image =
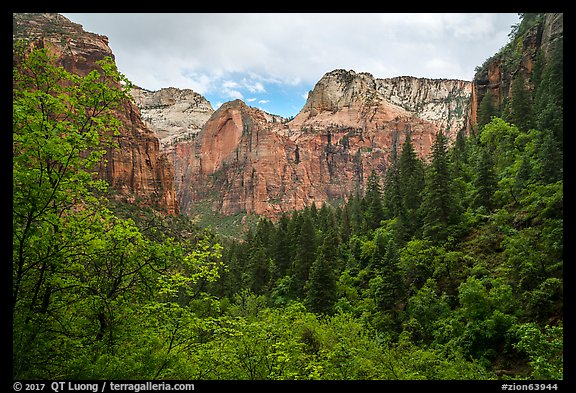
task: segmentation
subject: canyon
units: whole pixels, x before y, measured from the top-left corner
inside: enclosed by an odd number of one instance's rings
[[[117,117],[122,123],[118,135],[114,137],[117,147],[108,150],[100,166],[99,177],[107,181],[115,192],[114,197],[119,200],[144,206],[151,206],[168,214],[179,214],[179,207],[174,189],[173,168],[172,163],[168,156],[160,151],[159,140],[153,131],[143,123],[139,109],[133,101],[125,100],[117,113]],[[25,40],[31,48],[46,48],[57,58],[58,64],[71,73],[84,76],[98,67],[97,62],[107,57],[114,59],[114,55],[108,44],[108,37],[84,31],[81,25],[72,22],[60,15],[51,13],[33,14],[15,14],[13,16],[13,41]]]
[[[390,163],[392,150],[399,148],[408,133],[419,157],[427,161],[436,134],[441,130],[453,142],[459,132],[475,132],[478,105],[489,89],[501,105],[510,94],[510,79],[517,70],[503,69],[503,60],[496,56],[481,67],[473,81],[419,78],[408,76],[379,79],[368,73],[339,69],[328,72],[317,82],[299,113],[291,120],[265,112],[238,99],[225,103],[215,110],[205,98],[192,90],[169,87],[153,92],[135,86],[131,90],[134,101],[125,103],[118,115],[122,123],[119,147],[108,152],[106,165],[101,165],[100,176],[108,181],[121,200],[151,206],[167,213],[193,215],[197,206],[203,205],[222,215],[249,214],[262,215],[275,219],[285,212],[301,209],[311,204],[332,203],[345,200],[353,193],[363,191],[368,177],[373,171],[382,177]],[[83,76],[96,67],[96,61],[106,56],[114,57],[105,36],[87,32],[79,25],[58,14],[14,14],[14,40],[24,38],[34,46],[51,48],[65,69]],[[526,41],[520,69],[529,72],[533,61],[534,48],[549,43],[562,29],[561,14],[551,14],[548,21]]]
[[[176,193],[183,213],[190,214],[196,205],[209,202],[211,209],[225,215],[243,213],[278,218],[282,213],[301,209],[313,203],[319,205],[344,200],[357,190],[362,191],[372,170],[381,176],[388,167],[393,144],[399,147],[408,132],[422,159],[428,157],[436,134],[440,129],[453,141],[459,131],[465,132],[467,106],[473,83],[459,80],[436,80],[408,77],[377,79],[370,74],[338,69],[325,74],[310,93],[302,110],[290,121],[272,116],[239,100],[226,103],[216,110],[193,138],[179,142],[171,152],[174,164]]]

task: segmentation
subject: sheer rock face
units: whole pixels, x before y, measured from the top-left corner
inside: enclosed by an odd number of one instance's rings
[[[213,209],[226,214],[231,214],[244,211],[271,216],[288,208],[284,205],[294,198],[292,190],[285,190],[298,184],[282,171],[292,172],[290,167],[294,160],[289,157],[295,145],[290,139],[275,130],[276,123],[269,122],[263,111],[249,107],[240,100],[235,100],[224,104],[214,113],[193,141],[177,144],[175,151],[176,185],[183,212],[187,212],[195,203],[206,200],[211,200]],[[304,207],[293,205],[293,208]]]
[[[378,90],[387,100],[404,108],[423,120],[431,122],[441,129],[449,132],[450,137],[455,137],[454,132],[457,132],[465,127],[465,116],[472,89],[472,82],[458,80],[418,78],[402,76],[377,80],[378,84]]]
[[[458,131],[465,127],[466,109],[472,91],[471,82],[405,77],[378,79],[369,74],[343,70],[335,70],[328,73],[317,83],[300,113],[290,122],[249,106],[238,100],[226,103],[215,112],[204,98],[191,90],[170,88],[152,92],[137,88],[131,90],[136,103],[127,103],[119,115],[124,125],[118,140],[120,148],[108,152],[108,166],[102,166],[101,175],[127,198],[162,205],[167,211],[190,213],[197,204],[209,202],[213,209],[224,214],[253,213],[275,218],[283,212],[299,209],[311,204],[345,199],[356,190],[362,190],[372,170],[382,175],[389,165],[390,153],[395,143],[398,149],[409,131],[416,151],[423,158],[428,157],[436,134],[441,128],[453,141]],[[14,14],[14,36],[23,34],[34,42],[49,46],[59,54],[62,63],[69,71],[84,74],[93,69],[95,61],[112,54],[105,36],[84,32],[80,26],[57,14]]]
[[[183,212],[188,213],[199,202],[210,201],[213,209],[227,215],[242,212],[262,214],[275,219],[283,212],[300,209],[308,205],[345,199],[357,189],[362,190],[372,170],[382,175],[389,164],[391,148],[396,142],[398,149],[409,131],[417,153],[424,158],[428,157],[437,131],[443,129],[452,140],[464,126],[467,104],[471,91],[471,82],[451,80],[434,80],[405,77],[386,79],[374,79],[370,74],[336,70],[325,75],[310,93],[307,102],[299,114],[290,122],[279,121],[239,100],[228,102],[215,111],[194,140],[178,143],[173,154],[178,198]]]
[[[132,101],[125,101],[117,114],[122,123],[119,136],[114,139],[119,146],[108,151],[105,159],[108,165],[101,164],[100,177],[108,181],[117,192],[118,197],[128,201],[154,207],[172,214],[178,212],[179,208],[175,193],[172,161],[166,155],[161,154],[158,139],[142,120],[138,109]],[[60,63],[67,71],[83,76],[98,68],[96,62],[108,56],[114,59],[107,37],[84,31],[81,25],[72,22],[58,14],[13,14],[13,40],[24,39],[32,46],[49,48],[57,56]]]
[[[431,123],[444,130],[457,132],[465,126],[465,115],[473,85],[468,81],[456,80],[418,78],[405,76],[392,78],[378,79],[367,73],[357,73],[351,70],[334,70],[323,77],[315,86],[302,110],[292,123],[294,125],[319,125],[331,121],[342,124],[346,123],[367,128],[373,128],[399,117],[414,117]]]
[[[173,87],[165,88],[155,91],[150,91],[135,86],[131,92],[140,111],[143,120],[148,127],[153,130],[160,141],[160,147],[162,151],[170,153],[174,150],[176,144],[194,138],[210,117],[214,111],[210,103],[201,95],[189,89],[178,89]]]
[[[537,55],[541,50],[546,59],[550,58],[552,45],[563,36],[563,13],[545,13],[541,22],[537,23],[528,30],[522,41],[520,62],[514,67],[505,64],[511,59],[505,59],[501,51],[487,61],[484,68],[477,72],[475,76],[468,112],[466,130],[472,133],[477,127],[477,111],[484,96],[489,93],[494,100],[495,105],[502,106],[505,100],[512,97],[511,84],[518,75],[522,75],[529,88],[534,88],[530,80]]]

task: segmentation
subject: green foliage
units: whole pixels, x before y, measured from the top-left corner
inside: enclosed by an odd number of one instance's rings
[[[422,213],[420,209],[422,202],[422,196],[425,186],[424,166],[420,159],[416,155],[411,139],[410,134],[408,133],[403,144],[402,151],[398,163],[398,183],[400,200],[400,204],[397,215],[398,219],[397,236],[400,242],[403,243],[409,240],[420,231],[419,224],[422,218]]]
[[[499,111],[496,104],[495,99],[492,94],[490,90],[485,93],[480,102],[478,109],[477,120],[478,124],[478,128],[480,129],[491,121],[492,117],[499,115]]]
[[[460,212],[460,207],[456,197],[457,196],[450,156],[448,153],[448,142],[446,137],[441,130],[437,135],[433,147],[431,164],[428,168],[426,183],[422,205],[423,227],[423,234],[431,239],[440,241],[447,239],[450,235],[449,227],[458,223]]]
[[[532,368],[531,375],[532,379],[543,380],[551,379],[554,380],[563,380],[563,328],[562,324],[555,326],[546,325],[543,329],[534,323],[526,323],[518,326],[516,333],[520,340],[514,346],[522,351],[527,353],[530,359],[530,364]]]
[[[15,329],[14,376],[32,377],[39,373],[53,374],[57,365],[67,363],[66,359],[55,356],[52,363],[45,364],[48,351],[56,345],[53,336],[63,336],[63,343],[72,347],[82,344],[70,337],[78,336],[80,341],[90,334],[103,337],[104,333],[113,333],[109,310],[119,294],[126,289],[129,275],[107,268],[111,257],[120,253],[128,265],[134,262],[134,246],[125,243],[126,238],[134,239],[136,244],[141,240],[128,226],[113,221],[103,203],[95,194],[106,187],[94,177],[95,168],[105,153],[104,147],[119,123],[111,112],[127,94],[118,82],[120,77],[109,59],[101,61],[101,71],[93,71],[83,78],[72,75],[55,65],[55,60],[44,50],[35,50],[27,53],[23,51],[16,54],[21,60],[14,65],[13,125],[13,281],[11,306]],[[63,319],[57,311],[67,304],[72,312]],[[114,278],[113,282],[99,281],[93,272]],[[90,318],[99,321],[100,329],[96,332],[88,322]],[[140,272],[141,264],[127,270],[134,276]],[[91,305],[88,313],[82,310],[87,301]],[[25,351],[28,345],[37,350]]]
[[[563,38],[556,39],[551,46],[549,56],[545,61],[540,57],[543,63],[538,77],[534,95],[534,110],[536,123],[536,127],[541,130],[551,132],[558,143],[562,146],[564,129],[563,126]]]
[[[296,292],[298,295],[302,295],[304,286],[308,279],[311,267],[316,258],[316,250],[317,246],[316,235],[313,222],[310,216],[306,214],[298,231],[296,243],[296,251],[292,269],[293,269],[296,287]]]
[[[493,196],[497,188],[498,182],[494,168],[491,152],[487,149],[482,149],[477,164],[476,176],[474,180],[474,185],[476,190],[473,201],[473,206],[478,207],[483,207],[490,211],[494,207]]]
[[[103,376],[123,378],[139,377],[150,378],[161,375],[176,339],[180,340],[179,325],[192,323],[192,315],[187,308],[200,294],[202,286],[218,278],[220,269],[220,246],[208,237],[178,244],[168,237],[152,240],[144,235],[131,219],[121,219],[113,214],[103,196],[107,185],[96,178],[96,167],[101,161],[119,124],[113,112],[128,96],[129,83],[119,74],[110,58],[100,62],[100,68],[83,77],[70,74],[57,65],[44,49],[20,54],[14,68],[14,94],[13,259],[12,315],[13,321],[13,376],[18,379],[41,378],[99,378]],[[145,329],[134,331],[143,321],[154,320],[151,316],[163,322],[154,327],[154,334]],[[169,347],[149,354],[139,348],[144,343],[156,346],[165,344]],[[121,360],[126,361],[121,371],[117,371]]]
[[[315,315],[345,316],[359,323],[369,342],[378,343],[367,355],[327,344],[324,330],[316,324],[307,326],[302,332],[303,351],[309,356],[304,362],[305,376],[295,371],[289,375],[312,379],[357,377],[397,379],[496,378],[495,374],[528,378],[535,355],[519,347],[518,327],[530,320],[538,326],[562,316],[562,203],[562,182],[548,182],[537,173],[545,158],[539,149],[542,133],[537,130],[525,131],[495,116],[477,137],[463,138],[453,148],[438,140],[430,162],[424,168],[424,195],[421,203],[410,204],[411,192],[421,189],[417,182],[408,182],[410,168],[418,168],[418,162],[409,160],[410,144],[405,144],[404,181],[398,177],[399,165],[392,164],[386,176],[385,186],[397,189],[380,196],[385,217],[375,229],[366,225],[376,192],[368,199],[354,196],[331,216],[326,206],[297,213],[270,227],[270,238],[280,235],[290,239],[281,249],[292,250],[292,269],[283,270],[271,287],[270,305],[280,310],[301,302]],[[296,271],[304,229],[315,242],[304,243],[309,255],[316,256],[305,278]],[[409,205],[416,217],[423,217],[423,232],[409,228],[414,222],[406,219]],[[257,235],[245,238],[249,245],[260,239]],[[266,256],[276,246],[264,246]],[[340,366],[335,369],[331,359],[338,360]],[[558,374],[549,373],[545,378],[556,378]],[[304,293],[297,289],[304,280]],[[447,212],[442,216],[442,205]]]
[[[318,253],[317,257],[311,267],[310,276],[305,286],[306,294],[305,300],[310,310],[319,313],[324,313],[331,314],[336,300],[336,279],[333,267],[335,261],[333,254],[330,250],[332,246],[329,239],[326,238]]]
[[[516,157],[517,151],[515,148],[515,142],[520,134],[520,130],[514,125],[509,123],[498,117],[494,117],[490,122],[483,127],[479,140],[492,155],[496,158],[494,164],[498,173],[500,173],[507,167],[512,165]]]
[[[263,219],[254,222],[240,240],[222,240],[183,217],[170,217],[107,201],[107,185],[95,175],[119,125],[113,111],[127,96],[128,83],[109,59],[85,78],[66,73],[43,51],[15,54],[13,108],[13,257],[12,261],[13,377],[17,379],[236,379],[248,380],[377,379],[488,379],[504,378],[563,379],[563,196],[561,126],[561,48],[554,47],[547,57],[539,54],[534,79],[513,85],[515,96],[501,119],[486,94],[478,117],[484,119],[477,135],[459,134],[453,147],[442,131],[438,134],[430,158],[418,159],[408,132],[399,155],[394,143],[391,162],[382,179],[373,171],[364,190],[359,190],[337,209],[325,204],[284,215],[276,222]],[[540,19],[526,14],[514,37],[516,47],[527,25]],[[533,83],[534,95],[521,89]]]
[[[531,94],[527,86],[523,73],[519,72],[512,82],[511,85],[511,93],[512,97],[510,103],[510,111],[509,120],[516,125],[522,130],[526,131],[533,127],[532,100]]]
[[[364,200],[365,200],[367,207],[365,214],[365,227],[368,229],[375,229],[379,227],[381,222],[384,218],[384,213],[382,203],[382,192],[379,178],[375,171],[373,170],[367,180],[366,193]]]
[[[447,317],[450,313],[450,307],[448,299],[445,294],[439,294],[438,288],[436,282],[432,279],[428,279],[426,282],[409,300],[407,308],[407,315],[409,319],[407,325],[411,331],[412,339],[417,342],[423,340],[427,342],[432,341],[435,324],[439,319]]]

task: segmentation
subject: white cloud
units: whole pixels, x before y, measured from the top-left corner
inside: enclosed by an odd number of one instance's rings
[[[432,58],[425,61],[423,65],[424,65],[424,69],[429,70],[429,72],[439,75],[444,75],[447,79],[451,75],[457,75],[462,74],[462,70],[460,69],[459,64],[448,61],[442,58]]]
[[[493,54],[505,43],[511,26],[518,18],[516,14],[446,14],[308,13],[298,14],[290,13],[202,14],[198,13],[182,14],[129,14],[63,14],[73,21],[83,24],[85,29],[108,36],[119,65],[138,84],[150,83],[177,84],[186,82],[207,89],[213,87],[207,77],[214,80],[218,74],[247,73],[260,77],[240,82],[249,92],[261,92],[265,90],[265,83],[272,80],[295,84],[299,81],[314,83],[325,73],[335,68],[350,68],[373,73],[377,77],[396,76],[378,74],[387,70],[400,73],[409,63],[413,76],[435,77],[434,69],[417,67],[433,53],[442,54],[444,62],[457,63],[464,74],[454,75],[458,79],[469,75],[475,67]],[[179,70],[188,70],[185,78]]]
[[[269,103],[269,100],[267,100],[261,99],[263,100],[259,100],[258,103],[260,104],[264,104]]]
[[[223,95],[226,97],[233,99],[241,99],[241,101],[244,97],[242,93],[240,91],[231,89],[228,89],[223,91]]]
[[[226,89],[235,89],[240,87],[240,84],[234,81],[230,80],[226,80],[222,83],[222,87]]]
[[[507,43],[511,25],[519,21],[518,14],[422,13],[238,13],[234,14],[220,13],[133,13],[63,14],[74,22],[82,24],[85,30],[108,36],[119,70],[137,85],[152,90],[170,86],[192,89],[201,94],[219,95],[219,99],[250,97],[263,93],[269,94],[272,86],[298,86],[310,90],[325,73],[337,68],[352,69],[358,72],[368,72],[378,78],[408,75],[417,77],[471,79],[475,69]],[[306,100],[307,92],[301,96]]]
[[[261,82],[257,81],[252,81],[245,78],[241,81],[242,84],[249,92],[254,93],[261,93],[266,91],[263,84]]]

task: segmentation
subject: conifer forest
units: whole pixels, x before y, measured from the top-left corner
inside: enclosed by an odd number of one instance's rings
[[[391,152],[391,165],[384,171],[371,173],[365,189],[359,188],[340,203],[307,206],[302,210],[284,213],[277,221],[263,218],[235,236],[224,236],[181,215],[169,215],[114,200],[110,185],[94,176],[107,150],[113,148],[119,122],[113,112],[128,96],[129,82],[110,59],[100,62],[100,68],[81,78],[56,65],[49,51],[38,48],[20,57],[13,67],[12,295],[11,299],[13,379],[88,380],[563,380],[563,49],[561,40],[547,56],[537,55],[529,81],[519,77],[512,81],[510,97],[499,102],[486,93],[478,106],[478,123],[472,133],[460,132],[452,144],[441,131],[437,134],[429,157],[419,157],[408,131]],[[502,52],[513,68],[516,45],[526,27],[536,16],[527,13]]]

